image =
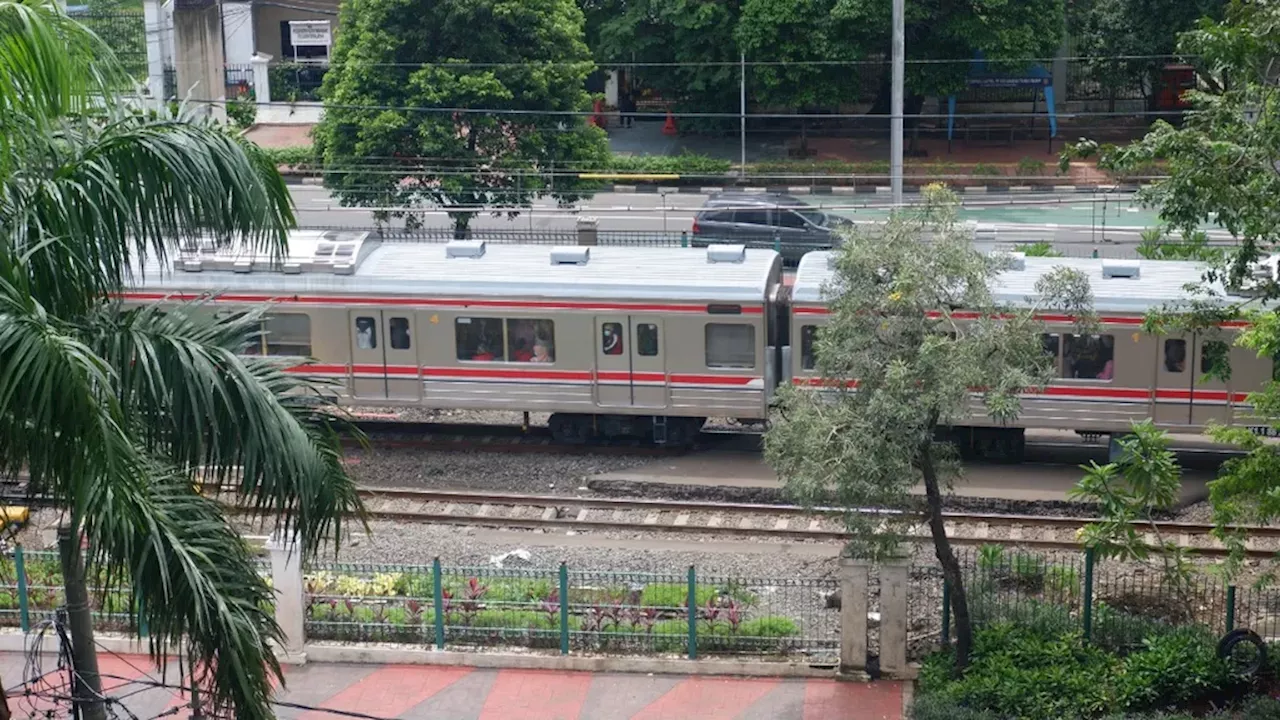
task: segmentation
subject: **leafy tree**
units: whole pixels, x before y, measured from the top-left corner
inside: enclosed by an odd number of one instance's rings
[[[1194,332],[1251,349],[1263,358],[1280,358],[1280,318],[1267,302],[1280,297],[1280,284],[1272,267],[1257,264],[1280,240],[1280,141],[1280,100],[1276,95],[1274,61],[1280,54],[1280,5],[1231,0],[1220,23],[1205,20],[1179,38],[1179,51],[1197,58],[1210,81],[1207,90],[1189,94],[1194,107],[1180,128],[1161,121],[1140,141],[1122,148],[1085,140],[1067,148],[1061,160],[1064,165],[1076,157],[1097,157],[1101,168],[1120,172],[1158,160],[1166,163],[1167,177],[1143,189],[1140,199],[1159,208],[1161,218],[1174,230],[1195,234],[1202,222],[1212,219],[1228,231],[1238,243],[1206,267],[1204,284],[1190,289],[1186,300],[1150,313],[1144,329],[1156,333]],[[1280,446],[1263,442],[1247,428],[1211,426],[1212,438],[1242,447],[1248,453],[1225,463],[1218,478],[1209,485],[1217,532],[1233,551],[1227,572],[1238,570],[1244,555],[1243,537],[1231,528],[1240,523],[1269,523],[1280,517]],[[1280,433],[1280,384],[1273,380],[1247,398],[1256,419],[1249,422]],[[1233,371],[1224,341],[1208,361],[1204,376],[1227,380]],[[1221,325],[1228,321],[1247,323],[1244,331],[1230,336]]]
[[[1110,90],[1110,110],[1114,111],[1115,90],[1128,87],[1141,89],[1149,108],[1153,111],[1159,96],[1160,70],[1175,53],[1178,35],[1193,28],[1202,17],[1221,18],[1225,0],[1078,0],[1071,3],[1069,23],[1077,40],[1076,54],[1088,58],[1084,63],[1090,74]]]
[[[1052,361],[1044,353],[1035,311],[1053,308],[1074,314],[1084,326],[1091,322],[1092,294],[1085,276],[1062,268],[1046,274],[1036,286],[1038,296],[1025,307],[1006,307],[991,294],[990,283],[1008,265],[1006,256],[980,254],[958,221],[955,195],[934,186],[926,189],[923,207],[894,215],[882,232],[850,234],[835,259],[835,277],[827,291],[831,317],[815,340],[816,364],[824,383],[817,389],[782,389],[780,421],[772,426],[765,437],[765,456],[785,481],[788,491],[807,505],[833,501],[849,510],[844,519],[853,535],[849,552],[876,559],[896,554],[917,511],[927,518],[937,556],[951,588],[957,635],[956,663],[962,668],[968,662],[972,633],[964,580],[943,523],[943,495],[961,471],[954,445],[940,438],[947,427],[965,421],[977,393],[990,417],[1001,423],[1017,418],[1022,392],[1045,385],[1054,375]],[[854,510],[869,507],[907,510],[906,514],[875,515]],[[920,481],[925,487],[924,503],[910,495],[910,489]]]
[[[257,572],[256,561],[217,501],[193,490],[197,476],[234,487],[245,506],[308,556],[341,530],[344,515],[360,508],[329,414],[310,380],[286,371],[274,358],[240,358],[236,351],[260,332],[261,310],[221,319],[198,304],[130,310],[115,299],[147,259],[163,263],[179,242],[211,237],[265,252],[282,253],[293,217],[286,185],[262,152],[225,129],[202,121],[134,110],[137,101],[116,92],[133,86],[105,45],[51,2],[2,0],[0,9],[0,185],[0,468],[11,476],[26,471],[31,492],[61,508],[68,579],[84,573],[101,596],[115,591],[134,594],[133,620],[148,625],[151,655],[162,664],[171,643],[179,642],[214,711],[241,718],[273,718],[271,676],[281,674],[269,644],[282,636],[269,608],[273,592]],[[82,700],[101,687],[94,666],[77,665]],[[77,639],[76,662],[92,660],[92,633]],[[87,700],[84,718],[104,717],[102,702]]]
[[[1192,569],[1186,550],[1161,533],[1155,514],[1171,510],[1178,501],[1181,487],[1181,469],[1169,445],[1168,436],[1148,419],[1133,425],[1133,433],[1118,440],[1120,454],[1116,461],[1102,465],[1092,462],[1083,467],[1086,476],[1068,493],[1070,499],[1098,504],[1100,520],[1086,525],[1079,535],[1085,547],[1093,549],[1102,557],[1141,562],[1160,561],[1160,568],[1169,587],[1187,599],[1191,589]],[[1145,538],[1147,532],[1155,538],[1155,547],[1149,546]]]
[[[591,104],[583,83],[594,67],[583,37],[583,16],[573,0],[355,0],[342,6],[343,31],[334,50],[334,64],[324,81],[325,117],[314,133],[325,166],[325,182],[343,204],[386,208],[415,207],[426,201],[448,208],[459,232],[464,232],[471,218],[484,206],[519,208],[546,192],[567,203],[577,199],[585,185],[573,176],[555,178],[555,173],[604,162],[608,153],[603,131],[587,125],[581,115]],[[412,213],[381,210],[376,217],[405,216],[410,225],[417,223]]]

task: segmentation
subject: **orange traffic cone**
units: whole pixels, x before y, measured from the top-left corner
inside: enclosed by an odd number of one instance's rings
[[[662,131],[664,135],[675,136],[678,132],[677,127],[672,113],[668,110],[666,121]]]

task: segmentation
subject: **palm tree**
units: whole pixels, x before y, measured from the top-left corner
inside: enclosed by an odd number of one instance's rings
[[[62,511],[65,553],[98,593],[121,590],[135,596],[134,620],[149,627],[150,651],[159,663],[172,643],[179,643],[212,710],[242,718],[273,718],[271,677],[280,673],[269,644],[282,636],[270,609],[272,593],[218,499],[200,495],[192,486],[197,475],[235,488],[237,501],[270,523],[306,557],[340,537],[344,518],[362,511],[352,480],[344,473],[335,417],[316,383],[269,358],[243,358],[236,351],[260,332],[262,310],[221,318],[204,305],[172,305],[160,310],[123,307],[116,299],[147,259],[163,261],[180,241],[211,237],[279,254],[286,249],[286,231],[294,222],[287,188],[264,153],[211,122],[160,110],[142,110],[108,47],[53,4],[37,0],[0,0],[0,382],[0,472],[28,474],[30,491]],[[102,707],[90,702],[87,716],[102,716]],[[97,680],[89,667],[86,690]]]

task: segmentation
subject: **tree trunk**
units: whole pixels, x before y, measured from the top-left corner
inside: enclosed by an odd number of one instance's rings
[[[943,517],[942,497],[940,483],[932,455],[932,440],[926,440],[920,447],[920,463],[926,492],[928,521],[937,557],[942,567],[944,578],[950,587],[950,596],[956,634],[955,653],[955,669],[958,673],[968,666],[972,639],[972,627],[960,565],[946,533]]]
[[[64,579],[69,630],[72,644],[72,659],[76,677],[73,681],[73,695],[81,720],[106,720],[106,715],[95,645],[79,535],[68,526],[59,527],[59,544],[61,565]]]

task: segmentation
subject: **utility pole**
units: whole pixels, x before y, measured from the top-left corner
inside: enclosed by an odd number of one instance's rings
[[[892,73],[891,106],[891,184],[892,202],[895,208],[903,206],[903,158],[904,124],[903,120],[904,96],[905,56],[904,0],[893,0],[892,9]]]
[[[742,51],[740,58],[740,176],[745,178],[746,174],[746,152],[745,148],[746,136],[746,102],[745,71],[745,51]]]
[[[62,525],[58,533],[61,566],[63,573],[66,598],[67,620],[72,646],[72,658],[75,675],[72,685],[75,706],[82,720],[107,720],[99,671],[79,535],[72,532],[70,527]]]

